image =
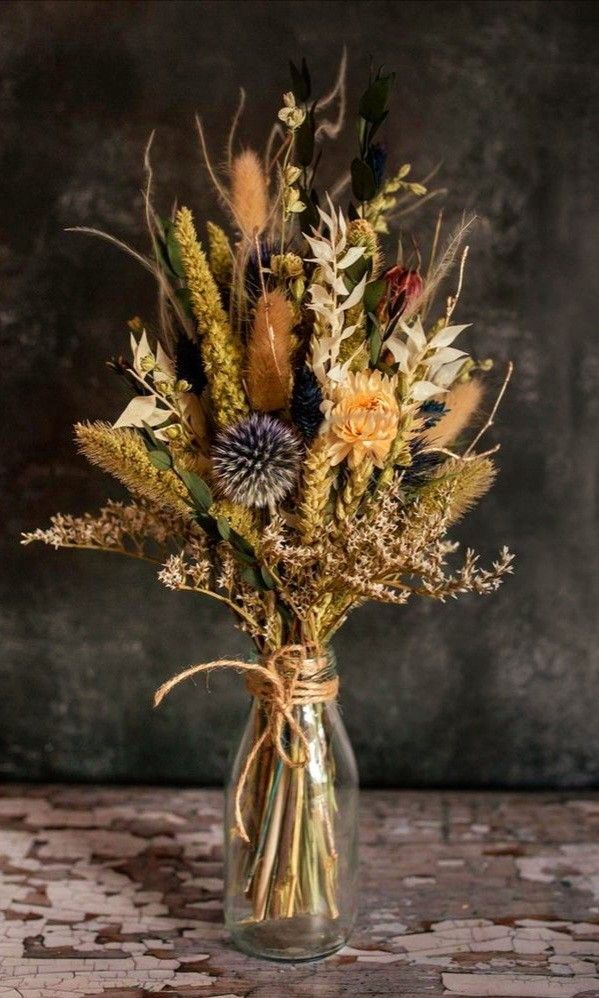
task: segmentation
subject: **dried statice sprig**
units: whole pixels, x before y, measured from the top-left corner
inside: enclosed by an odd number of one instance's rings
[[[281,519],[272,521],[262,534],[261,553],[267,564],[278,567],[282,595],[312,628],[322,627],[322,614],[335,630],[351,608],[367,600],[404,604],[413,594],[443,600],[467,592],[486,594],[494,591],[511,568],[512,556],[505,547],[490,569],[479,568],[474,552],[467,551],[462,566],[453,571],[448,570],[448,558],[456,552],[458,545],[446,538],[446,531],[456,517],[456,482],[445,483],[445,489],[432,497],[421,497],[406,505],[401,476],[397,476],[391,488],[383,492],[368,514],[348,520],[344,527],[342,540],[332,530],[319,534],[308,543],[297,543],[293,532]],[[470,478],[470,488],[480,486]]]
[[[95,515],[86,513],[79,517],[70,515],[57,514],[51,518],[51,526],[45,530],[40,529],[22,534],[22,542],[25,546],[37,540],[55,548],[78,548],[114,552],[161,563],[161,550],[166,549],[173,539],[186,539],[194,529],[189,523],[173,514],[137,503],[126,504],[110,501]]]
[[[244,581],[239,564],[233,556],[229,544],[222,543],[209,550],[199,538],[192,538],[183,549],[167,557],[158,574],[158,578],[168,589],[180,591],[191,591],[204,595],[208,595],[227,606],[238,617],[238,626],[245,630],[259,647],[266,625],[267,609],[261,595]]]

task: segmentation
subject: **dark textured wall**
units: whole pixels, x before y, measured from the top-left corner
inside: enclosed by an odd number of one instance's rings
[[[344,41],[350,58],[350,98],[354,103],[367,73],[369,55],[398,71],[398,84],[387,134],[393,162],[411,161],[419,177],[438,163],[450,219],[464,207],[479,213],[460,318],[475,321],[470,341],[479,354],[514,359],[518,369],[496,429],[503,444],[499,484],[460,532],[490,555],[504,541],[518,551],[517,574],[494,598],[441,605],[422,603],[402,609],[368,607],[353,617],[338,641],[345,718],[358,753],[364,781],[371,784],[588,785],[596,780],[599,758],[597,438],[599,364],[596,287],[599,262],[597,223],[597,7],[579,3],[228,2],[208,3],[4,3],[0,9],[0,237],[3,410],[2,430],[3,598],[0,639],[0,771],[5,777],[220,781],[231,733],[243,718],[246,700],[239,677],[220,676],[178,692],[158,714],[149,709],[152,689],[179,666],[246,647],[218,607],[162,589],[149,568],[101,555],[17,547],[18,531],[45,524],[51,512],[93,509],[119,488],[75,455],[70,428],[76,418],[115,418],[122,398],[103,360],[125,346],[125,319],[136,313],[152,315],[152,282],[134,263],[104,244],[62,231],[68,225],[98,225],[144,247],[140,192],[144,143],[153,127],[159,200],[164,211],[175,196],[203,215],[217,210],[198,156],[192,115],[202,112],[215,151],[242,84],[249,90],[244,140],[261,143],[287,86],[287,58],[307,54],[321,88],[329,84]],[[331,178],[346,164],[353,139],[352,126],[332,159]]]

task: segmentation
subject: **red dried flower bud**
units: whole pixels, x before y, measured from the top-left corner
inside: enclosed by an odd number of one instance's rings
[[[424,283],[418,270],[410,270],[398,265],[389,270],[384,276],[387,283],[387,290],[385,298],[386,307],[389,318],[394,318],[399,315],[414,301],[422,295]]]

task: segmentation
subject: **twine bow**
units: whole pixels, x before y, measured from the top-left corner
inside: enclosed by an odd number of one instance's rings
[[[293,707],[334,700],[338,694],[339,681],[337,676],[329,673],[325,652],[315,646],[297,644],[283,646],[263,659],[263,663],[249,663],[236,659],[220,659],[212,662],[195,665],[177,674],[160,686],[154,697],[154,707],[158,706],[169,692],[182,681],[196,674],[218,668],[231,668],[245,672],[247,690],[260,700],[265,716],[265,728],[252,746],[238,779],[235,795],[235,830],[246,843],[250,841],[242,816],[242,797],[250,770],[263,745],[269,740],[283,763],[291,768],[302,768],[308,763],[309,747],[305,733],[293,713]],[[297,736],[303,748],[301,759],[295,760],[289,756],[283,741],[285,723]]]

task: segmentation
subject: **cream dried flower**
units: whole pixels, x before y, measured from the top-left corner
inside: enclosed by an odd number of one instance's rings
[[[298,189],[293,187],[286,187],[284,191],[283,198],[284,209],[286,215],[303,212],[306,207],[305,203],[301,200],[300,194]]]
[[[335,391],[333,405],[327,418],[325,429],[331,441],[331,462],[334,466],[347,458],[350,467],[355,468],[365,459],[371,460],[376,467],[382,468],[398,429],[399,407],[396,398],[396,379],[383,374],[379,371],[349,373],[345,380]]]
[[[278,111],[278,118],[292,131],[297,130],[302,124],[306,116],[306,112],[301,108],[297,106],[294,94],[290,91],[283,95],[283,100],[284,106]]]

